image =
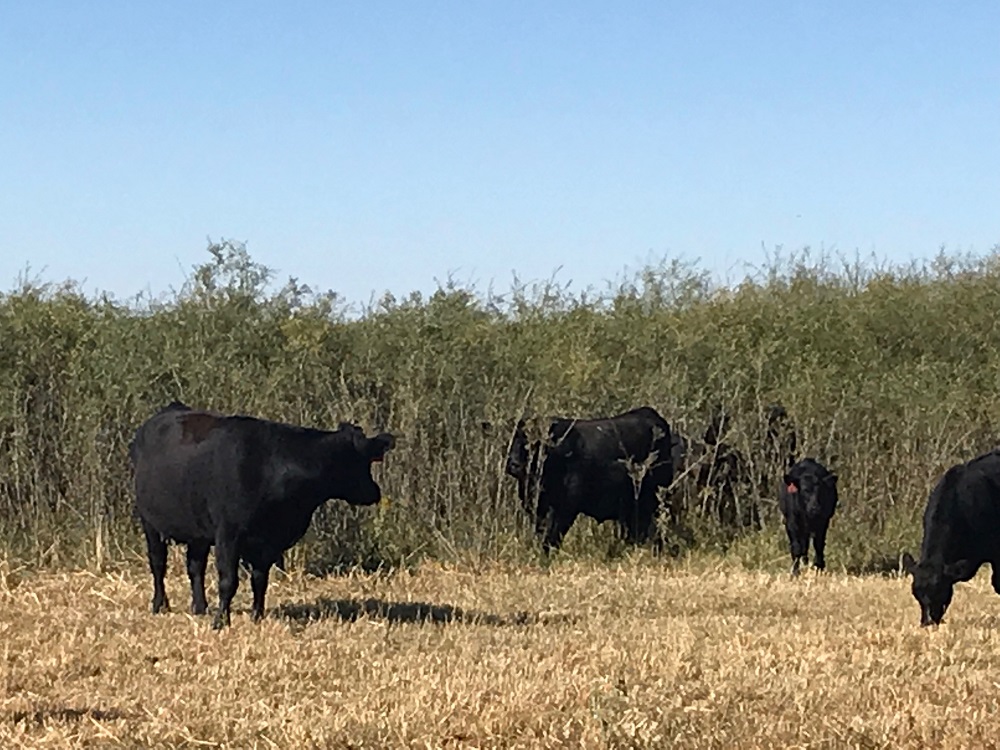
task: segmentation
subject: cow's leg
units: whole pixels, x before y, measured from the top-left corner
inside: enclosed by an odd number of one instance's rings
[[[679,521],[679,510],[677,506],[677,500],[676,493],[669,492],[665,492],[663,496],[663,503],[662,507],[666,510],[668,522],[671,526],[675,526]]]
[[[548,526],[543,541],[543,550],[548,555],[553,549],[558,550],[565,535],[572,525],[576,518],[577,513],[563,513],[553,512],[550,517]]]
[[[648,490],[644,490],[634,511],[628,514],[625,531],[629,542],[635,544],[643,544],[648,541],[653,531],[656,507],[656,498],[654,492],[651,498]]]
[[[152,603],[152,611],[154,615],[169,610],[169,603],[165,591],[165,578],[167,567],[167,544],[160,534],[143,519],[142,525],[146,541],[149,565],[153,579],[154,593]]]
[[[527,478],[518,478],[517,483],[518,495],[521,506],[526,514],[530,517],[534,515],[536,511],[532,488]]]
[[[210,544],[206,542],[197,542],[187,545],[186,562],[187,572],[190,582],[192,598],[191,611],[193,615],[204,615],[207,610],[207,602],[205,592],[205,575]]]
[[[264,564],[253,563],[251,574],[251,583],[253,595],[252,615],[252,620],[256,622],[262,619],[264,615],[265,603],[265,595],[269,578],[270,563]]]
[[[639,518],[635,536],[637,544],[644,544],[652,542],[651,547],[653,554],[657,555],[661,553],[663,549],[663,537],[656,525],[656,508],[655,504],[651,507],[643,510]]]
[[[733,529],[738,523],[737,506],[735,495],[730,485],[726,482],[717,486],[717,509],[720,527],[724,529]]]
[[[827,528],[825,524],[814,532],[813,539],[813,543],[815,554],[814,565],[817,570],[825,570],[825,547]]]
[[[787,529],[789,540],[792,560],[791,575],[796,577],[799,573],[799,569],[802,562],[807,560],[808,554],[808,546],[809,540],[808,535],[802,535],[797,529],[791,528]]]
[[[238,586],[238,568],[239,560],[237,535],[235,530],[224,527],[220,527],[216,534],[215,545],[215,554],[219,580],[219,608],[213,621],[213,629],[220,629],[230,625],[230,608]]]
[[[540,503],[535,514],[535,532],[538,537],[545,538],[548,534],[549,529],[554,522],[554,511],[547,506]]]

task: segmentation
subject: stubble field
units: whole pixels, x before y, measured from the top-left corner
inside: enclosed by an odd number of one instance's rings
[[[243,582],[232,629],[213,633],[209,619],[186,615],[188,590],[178,550],[171,550],[173,613],[155,617],[148,613],[149,581],[141,567],[113,573],[20,574],[6,567],[0,581],[0,642],[3,647],[0,740],[2,747],[725,747],[995,747],[1000,737],[1000,639],[996,636],[1000,604],[984,573],[958,590],[945,624],[937,629],[919,629],[917,608],[903,579],[809,573],[798,579],[704,562],[670,566],[639,555],[618,564],[558,562],[550,567],[489,568],[424,566],[414,572],[317,578],[296,574],[276,576],[269,593],[267,620],[254,626],[246,614],[250,598]]]

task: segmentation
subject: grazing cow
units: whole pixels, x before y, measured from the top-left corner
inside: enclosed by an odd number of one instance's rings
[[[919,563],[907,552],[903,558],[903,569],[912,576],[912,592],[921,608],[921,626],[940,624],[951,600],[955,583],[970,580],[984,563],[990,563],[992,570],[992,587],[1000,594],[1000,451],[994,450],[948,470],[932,490],[923,517],[923,537]]]
[[[798,575],[800,563],[808,558],[809,541],[811,537],[815,552],[814,565],[819,571],[825,569],[825,542],[829,523],[835,511],[838,500],[837,486],[837,476],[813,458],[805,458],[792,466],[784,478],[779,494],[779,503],[790,545],[792,560],[792,575]]]
[[[373,505],[382,495],[371,475],[371,463],[381,460],[394,444],[394,436],[383,433],[369,439],[358,426],[343,424],[334,432],[288,425],[244,416],[228,416],[192,410],[176,401],[147,420],[137,431],[130,449],[135,478],[136,508],[145,536],[154,589],[152,608],[155,614],[169,606],[164,587],[168,540],[187,545],[187,569],[192,589],[192,613],[203,614],[206,610],[204,577],[209,549],[214,545],[219,579],[219,608],[212,626],[219,629],[230,623],[230,605],[238,585],[238,566],[241,560],[250,565],[253,596],[252,616],[256,621],[263,616],[265,594],[271,565],[281,561],[283,552],[304,536],[315,510],[329,498],[341,498],[354,505]]]
[[[534,511],[536,531],[543,539],[543,547],[546,552],[557,549],[578,515],[583,514],[599,521],[616,520],[630,542],[639,543],[646,541],[651,533],[658,501],[656,489],[668,487],[673,480],[670,425],[651,407],[643,407],[613,417],[581,420],[557,418],[550,421],[546,441],[530,442],[522,422],[516,430],[508,453],[507,472],[518,480],[519,497],[527,510]]]

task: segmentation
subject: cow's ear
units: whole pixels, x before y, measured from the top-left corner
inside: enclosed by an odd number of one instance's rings
[[[955,581],[962,581],[967,580],[975,574],[976,567],[971,560],[963,559],[945,565],[943,569],[944,575]]]
[[[904,552],[901,559],[901,564],[903,572],[908,575],[913,575],[917,565],[917,563],[909,552]]]
[[[798,480],[791,475],[786,473],[784,476],[784,481],[786,489],[789,493],[795,494],[794,493],[798,492],[799,488]]]
[[[393,435],[388,433],[382,433],[373,437],[368,440],[367,453],[369,460],[373,462],[382,461],[386,452],[392,449],[395,444],[395,439]]]

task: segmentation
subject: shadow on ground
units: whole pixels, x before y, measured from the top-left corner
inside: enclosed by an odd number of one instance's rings
[[[499,627],[568,622],[575,619],[571,615],[558,613],[531,613],[524,611],[501,615],[465,609],[449,605],[432,604],[424,602],[396,602],[374,598],[362,599],[330,599],[322,598],[314,602],[281,605],[274,613],[277,618],[301,624],[332,618],[352,622],[362,617],[384,620],[392,624],[440,624],[459,623]]]
[[[6,715],[14,723],[24,722],[28,724],[42,725],[52,723],[64,723],[75,722],[87,719],[94,721],[112,721],[131,718],[131,714],[114,709],[79,708],[68,707],[48,707],[31,710],[12,711]]]
[[[898,577],[902,572],[901,553],[877,555],[861,562],[852,563],[845,566],[845,572],[851,575],[875,575],[889,577]]]

